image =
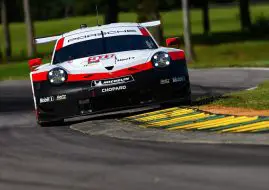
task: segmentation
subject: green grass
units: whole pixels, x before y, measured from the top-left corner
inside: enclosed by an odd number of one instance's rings
[[[269,108],[269,100],[268,96],[269,92],[269,81],[267,81],[257,86],[259,87],[253,90],[247,90],[235,93],[232,93],[227,95],[219,100],[213,102],[211,105],[217,105],[229,107],[238,107],[255,109],[260,110],[268,110]]]
[[[196,46],[195,49],[198,61],[194,63],[189,64],[192,68],[225,67],[269,67],[269,55],[265,49],[269,49],[269,42],[259,41],[248,41],[250,42],[231,43],[227,43],[213,46],[207,45]]]
[[[4,64],[0,65],[0,81],[3,80],[7,80],[24,79],[29,79],[29,74],[30,72],[27,61],[17,61],[17,62],[6,64]],[[44,59],[43,61],[44,63],[48,63],[49,61],[48,59]]]
[[[20,63],[0,65],[0,81],[3,80],[9,80],[20,79],[24,79],[29,78],[29,69],[27,63],[23,62],[21,63]]]

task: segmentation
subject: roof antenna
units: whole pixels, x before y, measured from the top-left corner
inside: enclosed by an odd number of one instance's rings
[[[99,21],[99,15],[98,10],[98,6],[96,4],[96,14],[97,26],[100,26]]]

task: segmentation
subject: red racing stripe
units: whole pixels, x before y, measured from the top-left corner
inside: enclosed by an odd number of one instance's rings
[[[184,51],[177,51],[173,52],[169,52],[169,54],[172,60],[180,60],[185,59],[185,55]]]
[[[46,71],[47,72],[43,72],[32,74],[32,78],[33,82],[37,82],[47,80],[47,78],[48,72]]]
[[[56,46],[56,51],[57,51],[63,47],[64,39],[65,38],[61,38],[61,40],[60,38]]]
[[[149,32],[144,28],[139,28],[139,29],[143,36],[150,36]]]
[[[111,78],[122,77],[120,76],[131,75],[140,72],[152,69],[153,67],[152,63],[151,62],[147,62],[147,63],[139,65],[138,65],[128,68],[112,72],[104,73],[86,74],[70,74],[69,73],[67,82],[83,81],[92,80],[98,80]]]
[[[149,62],[142,64],[138,65],[128,68],[112,72],[102,73],[96,73],[90,74],[92,73],[84,74],[70,74],[69,73],[67,82],[85,81],[94,80],[99,80],[103,79],[114,78],[122,76],[129,75],[144,71],[149,70],[153,68],[153,66],[151,62]],[[32,77],[33,82],[38,82],[47,80],[48,72],[47,70],[46,72],[42,72],[33,74]]]

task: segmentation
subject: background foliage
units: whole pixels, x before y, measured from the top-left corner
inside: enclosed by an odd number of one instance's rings
[[[82,16],[91,14],[95,14],[95,6],[98,5],[101,14],[106,10],[107,0],[43,0],[31,0],[30,2],[31,8],[31,12],[33,20],[45,20],[57,18],[63,18],[73,16]],[[7,0],[8,7],[12,7],[12,9],[8,9],[8,17],[11,22],[23,22],[24,17],[23,13],[22,4],[22,0]],[[177,9],[181,8],[181,0],[159,0],[159,10],[164,11]],[[119,7],[121,12],[132,12],[136,11],[138,0],[119,0]],[[190,6],[194,8],[196,7],[200,7],[203,0],[190,0]],[[209,0],[213,3],[220,4],[236,2],[238,0]]]

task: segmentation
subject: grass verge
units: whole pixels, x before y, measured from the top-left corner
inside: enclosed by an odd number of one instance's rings
[[[0,80],[10,80],[21,79],[25,79],[29,78],[29,71],[28,64],[25,62],[19,62],[17,63],[16,63],[0,65]]]
[[[204,105],[196,107],[197,108],[202,110],[211,112],[224,114],[243,115],[254,115],[269,116],[269,97],[268,99],[269,91],[269,81],[267,81],[257,86],[259,87],[255,89],[242,91],[228,94],[222,97],[212,101],[211,103]]]

